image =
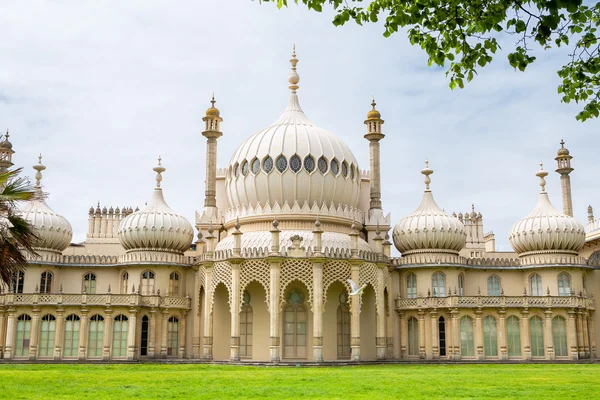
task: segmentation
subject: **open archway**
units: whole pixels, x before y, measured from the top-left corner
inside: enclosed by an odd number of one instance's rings
[[[361,360],[372,360],[376,359],[376,328],[377,324],[376,305],[376,299],[375,292],[372,286],[369,283],[363,292],[362,297],[362,303],[360,315],[360,352]]]
[[[231,316],[229,302],[229,294],[227,288],[221,282],[216,288],[214,292],[213,307],[213,360],[229,360],[231,355],[230,341],[231,335]]]

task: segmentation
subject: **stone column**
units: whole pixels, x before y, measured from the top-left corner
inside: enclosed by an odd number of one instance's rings
[[[563,213],[570,216],[573,216],[572,201],[571,188],[570,177],[567,172],[567,174],[561,173],[560,179],[561,185],[561,189],[563,205]]]
[[[545,354],[545,358],[548,360],[554,360],[555,358],[553,338],[552,331],[552,310],[544,310],[545,316],[543,335],[545,345],[546,349]]]
[[[5,337],[6,331],[5,324],[6,318],[6,314],[4,309],[0,309],[0,359],[4,358],[3,357],[4,351]]]
[[[461,359],[461,348],[460,333],[459,312],[456,308],[450,311],[452,324],[451,334],[452,338],[451,340],[453,347],[452,355],[449,359],[456,360]]]
[[[396,309],[395,299],[398,293],[400,293],[398,286],[399,278],[399,273],[395,270],[391,272],[390,280],[392,289],[389,294],[389,299],[390,321],[392,329],[393,347],[393,354],[394,358],[401,358],[401,345],[400,322],[398,313],[394,310]]]
[[[81,310],[80,326],[78,350],[78,360],[85,360],[87,351],[88,333],[89,335],[88,328],[88,314],[89,310],[85,308]]]
[[[113,309],[106,309],[105,312],[104,328],[103,345],[103,353],[102,360],[108,360],[111,358],[112,336],[113,330],[112,317]]]
[[[577,336],[576,317],[576,311],[570,309],[568,312],[567,331],[568,329],[567,335],[569,351],[569,356],[571,360],[578,360]]]
[[[280,259],[269,259],[270,269],[269,311],[270,317],[270,325],[269,329],[270,335],[270,362],[280,362],[280,337],[279,333],[280,329],[280,276],[281,270]]]
[[[372,104],[373,108],[368,115],[368,119],[364,122],[367,127],[367,133],[364,137],[369,141],[370,159],[371,186],[370,189],[370,209],[382,209],[381,200],[380,175],[380,146],[379,141],[383,139],[385,135],[381,133],[381,126],[384,122],[381,118],[380,114],[375,109],[376,102],[373,100]]]
[[[54,339],[54,352],[53,356],[54,360],[60,360],[62,357],[62,350],[64,339],[63,340],[64,332],[64,308],[60,307],[56,309],[57,315],[56,319]]]
[[[499,316],[498,322],[499,320],[498,327],[498,343],[500,350],[500,360],[508,360],[507,339],[506,313],[505,309],[501,309],[497,311]]]
[[[213,344],[213,328],[212,324],[213,320],[212,315],[212,295],[211,291],[212,285],[212,263],[206,266],[205,270],[206,274],[205,279],[206,277],[205,299],[204,304],[204,327],[203,350],[203,359],[208,360],[212,360],[213,356],[212,350]]]
[[[475,335],[474,339],[475,343],[476,357],[477,360],[484,360],[484,337],[482,321],[481,315],[483,311],[480,309],[475,309]]]
[[[526,309],[521,310],[522,318],[522,324],[521,335],[523,350],[523,360],[531,360],[532,357],[531,354],[530,331],[529,326],[529,316],[528,318],[529,311]]]
[[[419,359],[426,359],[426,343],[425,320],[424,318],[425,314],[425,310],[418,310],[418,332],[419,336],[418,340],[419,348]]]
[[[179,333],[179,352],[178,356],[181,360],[185,358],[186,334],[186,321],[187,313],[184,311],[182,311],[182,315],[180,320]]]
[[[239,351],[240,335],[240,326],[239,322],[240,314],[240,263],[231,262],[231,272],[232,276],[231,287],[231,322],[230,361],[239,361],[240,359]]]
[[[11,359],[13,355],[14,342],[15,330],[15,314],[14,314],[16,310],[14,308],[10,308],[6,311],[8,312],[7,316],[6,331],[5,343],[3,355],[3,359]]]
[[[156,308],[151,308],[149,312],[150,316],[149,318],[148,347],[148,358],[155,358],[156,336]]]
[[[212,104],[203,120],[205,123],[205,131],[202,132],[202,135],[207,138],[206,157],[206,175],[205,198],[205,208],[210,207],[216,207],[216,186],[217,152],[217,139],[222,136],[219,126],[222,119],[218,110],[214,107],[215,101],[213,95]]]
[[[359,295],[350,297],[351,307],[352,308],[351,313],[351,360],[356,361],[360,361],[360,300]],[[357,261],[351,264],[351,279],[360,285],[360,265]]]
[[[430,311],[431,333],[432,359],[439,359],[440,355],[439,342],[439,336],[438,313],[436,308]]]
[[[577,346],[579,355],[579,359],[581,359],[585,358],[584,340],[583,329],[583,322],[582,313],[581,311],[577,311]]]
[[[589,326],[588,326],[590,341],[590,357],[595,359],[596,355],[596,350],[595,333],[594,320],[590,316],[589,321]]]
[[[129,310],[129,315],[127,341],[127,360],[133,360],[137,359],[136,352],[136,344],[137,322],[137,316],[138,310],[134,308]]]
[[[399,312],[399,321],[400,325],[399,329],[400,333],[400,359],[406,359],[408,356],[407,350],[408,338],[407,324],[406,315],[404,312]]]
[[[588,313],[584,312],[582,316],[583,333],[584,353],[586,358],[590,358],[590,348],[589,339],[588,322],[589,318],[588,317]]]
[[[384,286],[384,272],[383,268],[387,268],[387,264],[378,264],[377,275],[376,312],[377,315],[376,320],[376,345],[377,359],[381,360],[386,358],[386,320]]]
[[[40,329],[39,325],[40,317],[40,310],[38,307],[34,307],[32,311],[32,319],[30,339],[29,356],[29,360],[33,360],[37,359],[37,356],[39,344]]]
[[[162,313],[161,336],[160,358],[165,358],[167,357],[168,335],[168,324],[169,314],[168,310],[163,310]]]
[[[313,362],[323,362],[323,265],[322,261],[318,260],[313,262],[313,339]]]
[[[200,306],[200,287],[199,272],[198,270],[195,272],[194,289],[195,296],[191,298],[196,300],[193,302],[192,313],[193,332],[192,337],[192,354],[191,358],[195,359],[199,359],[201,357],[200,350],[200,317],[201,313]]]

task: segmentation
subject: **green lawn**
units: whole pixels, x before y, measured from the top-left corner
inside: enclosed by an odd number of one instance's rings
[[[0,365],[0,399],[36,399],[40,398],[67,399],[85,398],[94,399],[170,399],[191,398],[195,399],[250,398],[391,399],[395,398],[434,399],[469,398],[524,399],[597,399],[600,392],[600,364],[528,365],[388,365],[329,367],[258,367],[186,364],[94,365],[87,364],[77,365],[13,365]]]

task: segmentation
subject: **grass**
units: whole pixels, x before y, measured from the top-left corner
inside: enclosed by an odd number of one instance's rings
[[[192,399],[259,398],[382,399],[484,399],[572,399],[597,398],[600,388],[600,364],[456,365],[386,365],[331,367],[259,367],[192,364],[104,364],[100,365],[86,364],[77,365],[61,364],[0,364],[0,399],[77,399],[82,398],[105,399]]]

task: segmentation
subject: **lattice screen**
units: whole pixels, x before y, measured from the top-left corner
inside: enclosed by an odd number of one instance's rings
[[[309,260],[296,259],[284,261],[281,266],[280,287],[280,305],[283,305],[285,301],[285,291],[288,285],[293,281],[297,280],[305,284],[309,294],[308,303],[312,304],[313,294],[313,265]]]
[[[243,293],[249,283],[255,281],[262,285],[265,291],[267,307],[268,309],[270,302],[270,264],[263,260],[257,259],[255,260],[249,260],[245,261],[241,264],[240,277],[240,299],[243,299]],[[240,302],[240,308],[242,305],[240,300]]]
[[[210,312],[212,313],[213,308],[214,304],[214,293],[219,283],[223,283],[226,287],[228,291],[228,302],[231,308],[232,301],[231,278],[231,265],[227,262],[216,262],[213,267],[213,271],[212,280],[209,291],[210,295]]]
[[[335,282],[339,282],[343,284],[346,289],[348,294],[351,293],[351,289],[350,285],[347,280],[351,277],[351,269],[350,264],[346,261],[329,261],[324,264],[323,269],[323,311],[325,308],[325,304],[327,300],[327,293],[330,286]]]

